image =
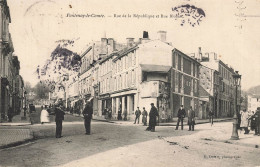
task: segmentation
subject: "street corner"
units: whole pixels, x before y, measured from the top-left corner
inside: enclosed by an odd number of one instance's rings
[[[13,147],[27,143],[34,140],[33,132],[29,129],[10,129],[6,128],[8,129],[1,129],[0,138],[0,149],[4,149],[8,148]]]

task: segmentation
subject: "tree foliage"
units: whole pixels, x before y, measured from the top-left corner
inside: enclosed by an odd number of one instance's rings
[[[36,99],[48,99],[48,95],[50,90],[49,91],[49,87],[45,84],[41,82],[38,82],[33,89],[35,94],[36,94]]]

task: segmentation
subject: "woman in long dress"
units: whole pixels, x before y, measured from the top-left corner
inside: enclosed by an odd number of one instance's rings
[[[249,115],[247,111],[245,110],[241,111],[240,110],[241,118],[241,124],[240,125],[241,129],[244,129],[245,131],[244,135],[245,134],[247,134],[251,131],[248,129],[249,120],[247,119],[249,119]]]
[[[42,109],[41,114],[41,121],[42,125],[44,123],[49,123],[50,122],[48,110],[47,112],[47,107],[46,105],[44,109]]]

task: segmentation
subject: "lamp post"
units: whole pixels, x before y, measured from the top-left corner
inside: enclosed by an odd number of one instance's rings
[[[238,86],[240,86],[241,77],[242,76],[238,74],[238,71],[236,71],[234,75],[233,73],[233,77],[235,86],[235,99],[234,114],[233,118],[234,120],[233,125],[233,129],[232,133],[231,140],[239,140],[238,131],[238,121],[237,106],[237,96]]]
[[[25,102],[24,106],[25,104],[24,109],[24,117],[26,117],[26,113],[27,107],[26,100],[27,102],[26,96],[27,92],[25,90],[24,92],[24,96]]]

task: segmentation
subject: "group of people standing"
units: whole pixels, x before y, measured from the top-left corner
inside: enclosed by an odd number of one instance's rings
[[[157,117],[159,117],[159,114],[157,109],[154,105],[154,103],[151,103],[151,109],[149,113],[149,125],[147,129],[146,130],[148,131],[155,132],[155,129]],[[146,107],[143,107],[143,111],[141,112],[138,106],[137,109],[135,112],[135,117],[136,115],[135,119],[134,124],[138,123],[139,124],[140,117],[142,114],[142,122],[144,126],[147,126],[147,119],[148,113],[145,108]]]
[[[189,131],[192,131],[190,130],[194,131],[195,123],[195,112],[192,108],[192,106],[190,106],[190,107],[187,114],[188,119]],[[178,130],[179,126],[180,121],[181,123],[181,130],[183,130],[183,121],[186,116],[186,112],[184,108],[183,109],[183,105],[181,105],[179,111],[178,109],[177,117],[178,117],[176,129],[174,130]]]
[[[239,121],[240,125],[239,129],[245,131],[244,134],[249,134],[251,128],[252,132],[254,129],[255,133],[254,135],[256,135],[260,136],[260,107],[258,107],[256,111],[250,111],[250,112],[246,110],[241,110],[239,114]],[[250,129],[249,128],[250,126]]]
[[[151,103],[151,109],[149,113],[149,127],[145,130],[148,130],[154,132],[157,121],[156,121],[159,116],[158,110],[157,109],[154,105],[154,103]],[[135,112],[135,119],[134,124],[139,123],[140,116],[142,115],[142,122],[144,126],[147,126],[147,119],[148,113],[145,108],[144,106],[142,113],[139,108],[138,106],[137,109]],[[195,123],[195,111],[190,107],[187,114],[188,119],[189,131],[194,131]],[[178,130],[179,126],[180,122],[181,124],[181,128],[183,131],[183,121],[186,116],[186,112],[182,105],[181,105],[177,115],[178,119],[176,129],[174,130]]]
[[[42,107],[41,115],[40,119],[42,124],[50,122],[49,114],[50,115],[55,115],[56,129],[56,138],[61,138],[62,136],[62,125],[64,118],[65,113],[63,109],[62,110],[62,105],[61,103],[49,108],[47,107],[49,106]],[[91,129],[91,121],[93,113],[93,108],[90,102],[87,102],[83,111],[84,120],[84,124],[86,132],[85,134],[88,135],[90,135]]]

